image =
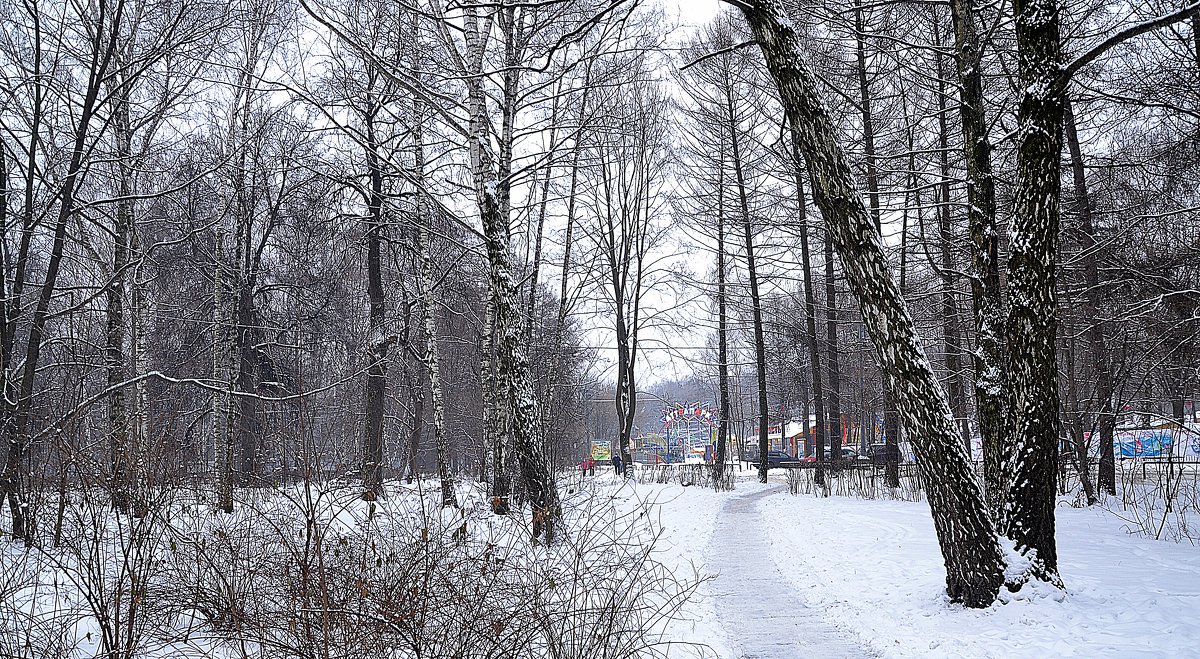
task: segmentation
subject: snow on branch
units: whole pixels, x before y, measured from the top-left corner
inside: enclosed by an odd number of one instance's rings
[[[1200,0],[1168,14],[1132,25],[1116,33],[1076,58],[1065,66],[1058,80],[1059,89],[1064,88],[1078,71],[1112,48],[1132,38],[1186,19],[1193,12],[1200,8]]]

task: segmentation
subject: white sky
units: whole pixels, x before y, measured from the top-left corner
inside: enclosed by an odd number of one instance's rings
[[[681,22],[692,27],[706,23],[714,17],[723,3],[718,0],[659,0],[666,8],[669,15],[677,15]]]

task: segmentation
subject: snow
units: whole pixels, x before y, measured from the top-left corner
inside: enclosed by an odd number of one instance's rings
[[[1060,504],[1057,514],[1060,571],[1067,586],[1066,591],[1032,580],[1015,593],[1002,591],[999,604],[977,611],[950,603],[944,593],[944,572],[927,503],[792,495],[777,481],[761,486],[745,471],[734,492],[718,493],[696,487],[638,484],[631,487],[661,527],[660,560],[705,575],[726,574],[740,558],[720,553],[725,544],[712,542],[722,508],[735,497],[756,497],[761,527],[748,523],[737,526],[738,535],[763,534],[767,553],[785,579],[754,583],[758,603],[799,602],[808,609],[794,612],[800,619],[815,612],[865,654],[887,657],[1141,657],[1192,656],[1200,644],[1200,549],[1189,545],[1151,540],[1128,534],[1126,522],[1103,508],[1072,508]],[[742,627],[747,612],[729,609],[742,599],[721,595],[719,577],[704,584],[684,611],[691,620],[673,622],[668,631],[679,639],[711,645],[709,653],[671,651],[668,656],[740,659],[749,648]],[[761,656],[811,656],[807,652]]]
[[[650,546],[653,558],[675,574],[662,585],[664,592],[699,584],[673,620],[655,622],[654,652],[673,659],[741,659],[745,657],[869,656],[890,657],[1149,657],[1194,655],[1200,641],[1200,548],[1130,535],[1130,522],[1103,508],[1072,508],[1065,496],[1057,510],[1059,563],[1066,591],[1033,580],[1014,593],[1002,591],[999,602],[981,611],[950,603],[944,593],[944,571],[927,503],[789,495],[778,472],[767,485],[754,482],[755,471],[742,471],[733,492],[716,492],[696,485],[635,483],[606,471],[584,480],[576,472],[561,481],[569,520]],[[43,640],[54,637],[81,657],[98,651],[99,629],[79,598],[81,594],[49,552],[24,552],[10,545],[0,552],[0,586],[25,621],[36,615]],[[512,551],[548,556],[546,547],[532,546],[504,529],[520,519],[489,516],[479,490],[464,484],[457,493],[468,510],[440,510],[436,505],[436,486],[419,482],[409,487],[396,485],[393,497],[374,505],[335,496],[315,501],[333,534],[358,529],[372,510],[377,524],[388,526],[409,516],[444,517],[439,525],[452,530],[464,514],[473,521],[473,531]],[[180,636],[190,648],[186,656],[224,657],[226,643],[206,625],[204,615],[183,606],[171,613],[174,632],[145,648],[144,656],[181,656]],[[246,513],[214,518],[196,507],[174,510],[174,524],[180,528],[239,527]],[[289,498],[264,494],[259,506],[286,516],[301,498],[294,491]],[[66,607],[79,615],[54,617]],[[1010,551],[1013,570],[1022,558]]]
[[[1042,583],[1029,582],[1018,593],[1001,593],[1002,602],[982,611],[950,604],[944,594],[944,574],[928,508],[922,503],[838,498],[791,497],[784,495],[763,500],[763,516],[778,521],[769,528],[773,559],[790,567],[788,578],[809,605],[824,611],[830,621],[855,635],[884,657],[917,657],[1180,656],[1194,653],[1200,642],[1200,555],[1194,547],[1143,539],[1125,534],[1120,520],[1103,510],[1060,507],[1057,511],[1060,571],[1067,585],[1066,593]]]

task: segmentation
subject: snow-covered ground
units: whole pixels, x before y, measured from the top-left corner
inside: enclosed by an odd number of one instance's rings
[[[985,610],[970,610],[948,602],[944,594],[944,574],[927,503],[789,495],[781,484],[762,486],[750,480],[739,480],[735,492],[720,494],[694,487],[637,484],[640,499],[661,502],[662,548],[677,564],[694,564],[701,573],[719,573],[739,557],[709,554],[712,530],[725,500],[774,488],[758,502],[763,529],[748,521],[740,532],[766,534],[770,556],[786,577],[779,585],[869,653],[887,657],[1139,657],[1196,656],[1200,651],[1200,548],[1130,536],[1119,518],[1099,508],[1058,508],[1059,563],[1068,591],[1032,585]],[[721,621],[730,617],[710,588],[702,587],[688,610],[697,617],[690,627],[675,625],[671,630],[709,644],[718,658],[738,659],[743,641],[737,629],[722,629]],[[764,600],[779,595],[764,591]]]
[[[664,624],[661,615],[648,616],[652,654],[677,659],[741,659],[748,657],[867,656],[896,657],[1129,657],[1196,656],[1200,653],[1200,550],[1192,545],[1150,540],[1129,534],[1127,522],[1100,508],[1058,508],[1059,561],[1068,591],[1032,585],[985,610],[970,610],[948,602],[943,592],[944,572],[926,503],[789,495],[782,481],[761,485],[746,471],[733,492],[718,492],[698,486],[623,482],[608,472],[584,481],[575,476],[563,483],[570,522],[600,534],[577,533],[583,567],[574,580],[583,588],[622,572],[650,582],[663,596],[637,601],[663,607],[681,592],[695,590],[674,619]],[[97,625],[80,596],[85,585],[71,581],[70,557],[9,547],[1,553],[0,588],[12,605],[4,623],[61,639],[64,656],[90,656],[97,648]],[[547,558],[567,548],[547,550],[522,539],[522,517],[491,517],[478,489],[464,484],[459,499],[467,503],[473,533],[548,570],[558,563]],[[159,630],[141,656],[233,657],[223,636],[196,617],[181,630]],[[332,538],[360,533],[367,504],[353,496],[322,513]],[[227,518],[177,506],[171,521],[176,528],[250,528]],[[400,489],[378,511],[401,524],[425,497]],[[296,515],[283,493],[275,493],[251,514],[283,520]],[[629,568],[624,562],[653,542],[653,561],[674,573]],[[594,547],[611,547],[626,552],[595,565]],[[178,561],[172,541],[168,561],[150,571],[155,574]],[[97,519],[115,523],[111,514],[97,507]],[[379,538],[403,537],[403,525]],[[458,518],[432,527],[456,528]],[[116,561],[120,551],[100,558]],[[605,546],[608,537],[623,544]]]
[[[927,505],[923,503],[835,498],[793,497],[783,494],[762,502],[764,516],[777,522],[769,528],[775,561],[790,566],[789,578],[808,604],[824,611],[829,619],[888,657],[1132,657],[1193,656],[1200,651],[1200,554],[1195,547],[1131,537],[1122,528],[1122,522],[1101,509],[1059,507],[1057,516],[1060,568],[1067,586],[1066,594],[1047,588],[1030,588],[986,610],[969,610],[949,603],[943,593],[944,574]]]

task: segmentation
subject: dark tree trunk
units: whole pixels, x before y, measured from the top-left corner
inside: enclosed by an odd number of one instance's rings
[[[713,465],[714,487],[718,489],[723,488],[725,483],[726,456],[730,417],[730,400],[728,354],[727,298],[725,233],[724,192],[724,149],[722,145],[718,166],[717,200],[717,273],[718,341],[718,378],[719,400],[718,434],[715,460]]]
[[[9,432],[8,447],[0,489],[0,503],[6,500],[10,508],[13,536],[29,543],[34,535],[32,512],[23,492],[21,466],[27,449],[36,375],[43,345],[45,329],[50,313],[49,307],[55,291],[66,243],[68,224],[75,212],[75,196],[82,170],[90,124],[95,114],[101,83],[105,78],[116,44],[115,35],[101,30],[94,35],[92,42],[91,63],[92,67],[74,132],[71,156],[66,175],[57,195],[59,206],[55,221],[46,274],[41,286],[31,322],[11,426],[6,425]],[[28,246],[23,244],[20,254],[28,254]],[[22,241],[33,230],[30,223],[28,232],[23,232]],[[18,281],[24,281],[24,272],[17,276]],[[27,175],[33,178],[35,169],[31,168]],[[113,19],[119,25],[120,11]],[[18,270],[25,270],[23,262],[18,264]]]
[[[1098,442],[1099,454],[1098,487],[1111,495],[1115,495],[1115,466],[1113,442],[1115,425],[1113,402],[1114,388],[1111,362],[1107,354],[1105,322],[1101,319],[1104,297],[1099,278],[1099,262],[1101,246],[1096,239],[1096,232],[1086,180],[1086,175],[1073,113],[1069,101],[1065,108],[1065,135],[1071,159],[1074,195],[1079,222],[1083,267],[1087,291],[1083,314],[1089,324],[1087,333],[1092,366],[1096,377],[1095,403],[1097,434],[1091,441]],[[1085,447],[1081,468],[1088,469],[1088,452]]]
[[[985,111],[981,54],[975,21],[973,0],[951,0],[956,45],[960,99],[959,107],[967,175],[968,221],[971,242],[972,268],[971,284],[975,325],[976,347],[973,353],[977,415],[983,445],[985,482],[989,504],[998,522],[1003,517],[1006,480],[1007,360],[1004,323],[1006,316],[1001,294],[995,189]]]
[[[407,462],[408,466],[406,478],[406,482],[411,484],[418,474],[417,456],[424,427],[424,407],[425,397],[423,392],[422,377],[416,376],[410,384],[410,402],[412,409],[412,424],[409,435]]]
[[[247,486],[255,483],[261,472],[261,453],[260,448],[261,434],[258,422],[258,399],[254,395],[256,391],[258,356],[256,345],[259,336],[253,305],[253,292],[248,284],[237,296],[237,320],[236,325],[238,366],[237,391],[243,395],[237,397],[236,444],[238,451],[238,466],[236,472],[237,485]]]
[[[756,369],[756,387],[758,411],[759,482],[767,483],[768,469],[767,457],[769,448],[768,435],[769,426],[767,390],[767,373],[765,339],[763,329],[761,303],[753,240],[753,225],[750,211],[734,107],[734,99],[727,95],[726,102],[728,123],[730,131],[732,164],[735,176],[742,219],[753,327]],[[727,92],[732,88],[727,86]]]
[[[824,238],[824,264],[826,303],[826,356],[828,372],[828,435],[830,454],[830,467],[836,469],[840,461],[841,453],[842,425],[840,391],[840,372],[838,340],[837,288],[834,272],[834,263],[835,239],[828,227],[828,219]],[[825,460],[823,455],[818,455],[818,462]],[[818,198],[814,182],[814,199]]]
[[[815,425],[812,436],[815,441],[814,451],[816,462],[814,477],[814,484],[824,489],[825,481],[823,453],[825,449],[827,421],[825,416],[824,395],[816,322],[815,286],[812,271],[809,238],[809,234],[803,178],[804,165],[801,148],[798,139],[799,131],[791,130],[791,135],[801,248],[802,272],[805,291],[804,313],[807,332],[806,338],[810,361],[810,368],[815,419]]]
[[[1061,585],[1057,570],[1054,508],[1058,462],[1059,398],[1056,367],[1056,269],[1060,215],[1060,171],[1064,101],[1059,79],[1062,64],[1057,0],[1016,0],[1014,6],[1021,87],[1025,89],[1018,111],[1017,179],[1009,264],[1010,314],[1007,325],[1010,386],[1012,476],[1008,491],[1006,529],[1017,550],[1031,559],[1031,576]]]
[[[938,75],[939,132],[940,196],[937,207],[938,215],[941,278],[942,282],[942,326],[945,350],[944,365],[947,375],[949,401],[956,420],[961,425],[961,434],[967,450],[971,452],[971,436],[966,416],[966,404],[961,362],[962,344],[959,322],[956,267],[952,251],[953,235],[951,223],[950,189],[949,132],[947,105],[946,80],[942,56],[939,52],[936,56]],[[935,45],[940,45],[940,29],[935,27]]]
[[[875,142],[875,122],[872,110],[872,100],[865,48],[865,24],[863,7],[860,0],[856,0],[854,10],[856,34],[857,75],[859,84],[860,102],[864,147],[864,160],[869,207],[876,226],[877,231],[881,231],[879,180]],[[900,419],[895,406],[894,395],[886,374],[881,372],[883,376],[882,389],[884,416],[883,429],[888,447],[896,446],[897,451],[887,450],[888,473],[897,473],[896,484],[892,484],[889,478],[889,486],[898,486],[898,465],[895,461],[898,453],[897,441],[900,434]],[[864,424],[862,428],[865,434],[868,425]],[[840,459],[840,454],[834,454],[834,459]]]
[[[1003,555],[986,506],[981,485],[976,478],[955,429],[949,405],[916,334],[914,324],[886,262],[881,239],[857,189],[844,152],[836,140],[834,124],[816,92],[819,84],[803,58],[798,35],[777,0],[761,0],[741,7],[764,54],[769,69],[778,86],[785,112],[806,158],[816,200],[842,261],[879,359],[891,379],[906,426],[912,430],[921,475],[929,490],[929,501],[947,571],[948,596],[973,608],[992,605],[1003,580]]]
[[[366,155],[369,178],[367,228],[367,289],[369,304],[369,313],[366,357],[369,362],[365,390],[365,418],[362,454],[363,497],[371,501],[383,494],[385,444],[383,436],[384,405],[387,382],[387,360],[391,339],[385,329],[385,300],[382,269],[382,247],[386,237],[383,214],[384,199],[382,165],[374,132],[374,114],[369,112],[365,121],[367,134]]]

